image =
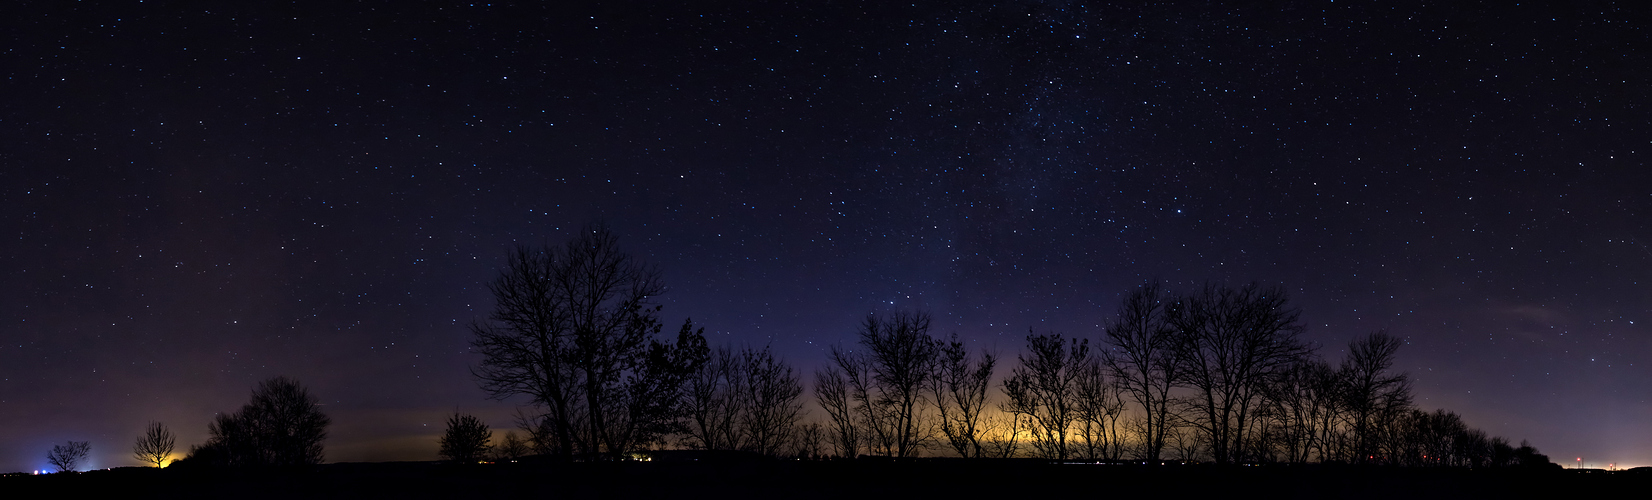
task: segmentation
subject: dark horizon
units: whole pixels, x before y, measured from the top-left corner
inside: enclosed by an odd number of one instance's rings
[[[146,2],[99,5],[39,4],[8,8],[1,55],[10,97],[0,110],[0,200],[6,233],[0,310],[0,471],[44,470],[47,450],[68,440],[92,442],[92,467],[135,465],[128,448],[152,419],[177,431],[180,451],[204,441],[214,413],[235,411],[258,381],[282,374],[304,382],[332,416],[327,461],[433,460],[444,417],[458,409],[505,428],[516,402],[488,401],[472,376],[468,326],[494,307],[486,289],[513,246],[562,242],[586,222],[606,221],[626,251],[658,266],[668,290],[660,299],[667,330],[692,317],[713,344],[769,346],[808,375],[822,365],[828,345],[849,344],[866,313],[924,309],[935,316],[935,331],[1014,357],[1029,329],[1095,340],[1124,293],[1154,277],[1178,288],[1257,281],[1287,287],[1318,352],[1335,363],[1350,340],[1383,329],[1405,340],[1395,368],[1412,376],[1417,407],[1450,409],[1486,432],[1529,442],[1562,465],[1652,465],[1649,388],[1647,208],[1652,202],[1646,159],[1645,11],[1614,5],[1588,11],[1535,7],[1303,4],[1278,10],[1025,4],[953,6],[553,7],[451,4],[191,8]]]

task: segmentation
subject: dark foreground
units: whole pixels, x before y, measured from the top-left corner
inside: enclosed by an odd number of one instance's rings
[[[646,462],[454,466],[431,463],[351,463],[323,465],[307,471],[221,472],[128,468],[73,474],[0,477],[0,498],[280,498],[764,498],[862,500],[889,498],[1047,498],[1072,495],[1105,498],[1364,498],[1376,499],[1587,498],[1650,491],[1652,475],[1625,473],[1610,474],[1555,470],[1544,471],[1404,469],[1320,466],[1296,467],[1233,467],[1162,465],[1066,465],[1024,461],[973,461],[939,459],[913,462]]]

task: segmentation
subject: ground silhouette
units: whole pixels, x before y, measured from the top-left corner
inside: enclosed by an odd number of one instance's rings
[[[1073,494],[1138,498],[1261,497],[1275,498],[1440,499],[1567,497],[1588,497],[1652,486],[1652,474],[1582,472],[1557,469],[1398,468],[1367,466],[1228,466],[1160,464],[1064,464],[1026,459],[946,459],[795,461],[750,458],[730,460],[572,463],[540,462],[461,466],[433,462],[345,463],[286,469],[197,471],[132,467],[75,474],[0,477],[0,490],[19,493],[19,499],[48,494],[63,496],[118,495],[123,498],[372,498],[782,498],[787,499],[1033,498]]]

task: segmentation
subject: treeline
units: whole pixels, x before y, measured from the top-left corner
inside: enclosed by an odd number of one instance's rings
[[[954,338],[932,338],[928,316],[911,312],[869,317],[860,329],[857,352],[835,347],[830,364],[816,375],[815,396],[827,414],[834,452],[844,457],[864,453],[902,457],[939,451],[966,457],[1028,456],[1058,460],[1171,460],[1225,463],[1295,463],[1326,462],[1420,466],[1496,467],[1550,464],[1547,458],[1523,442],[1519,447],[1467,425],[1460,416],[1445,410],[1425,411],[1414,406],[1409,379],[1391,369],[1402,340],[1380,330],[1350,343],[1345,359],[1334,367],[1297,336],[1303,330],[1282,289],[1275,287],[1210,285],[1191,293],[1175,294],[1152,282],[1128,294],[1101,333],[1099,342],[1030,332],[1007,376],[993,384],[994,354],[984,350],[972,355]],[[987,402],[996,391],[996,406]]]
[[[282,375],[263,381],[253,388],[249,402],[236,412],[216,414],[213,421],[208,424],[209,438],[205,443],[190,446],[184,459],[173,459],[177,436],[164,424],[152,421],[146,426],[145,433],[136,438],[131,449],[133,458],[146,465],[192,469],[234,467],[238,468],[301,467],[319,464],[324,460],[323,445],[331,419],[320,411],[318,399],[297,381]],[[87,441],[70,441],[63,445],[56,445],[47,455],[48,462],[60,472],[77,472],[88,458],[91,447]]]
[[[442,458],[459,463],[537,455],[563,460],[624,460],[667,449],[792,458],[955,456],[969,458],[1031,457],[1053,460],[1376,464],[1415,467],[1558,467],[1524,441],[1518,446],[1474,428],[1453,412],[1417,408],[1407,376],[1392,369],[1402,340],[1379,330],[1351,342],[1343,359],[1333,365],[1301,338],[1300,314],[1281,287],[1211,285],[1181,293],[1150,282],[1128,292],[1095,338],[1029,331],[1024,349],[1004,368],[999,353],[969,349],[955,334],[934,336],[929,314],[904,310],[864,318],[854,344],[834,346],[806,392],[803,374],[767,348],[712,347],[690,320],[667,337],[655,298],[665,291],[657,270],[620,251],[615,237],[604,226],[590,225],[562,247],[518,248],[489,288],[497,303],[489,319],[471,324],[472,348],[482,359],[472,370],[484,391],[498,400],[526,396],[531,404],[518,410],[514,432],[495,445],[492,431],[475,416],[454,414],[439,445]],[[179,467],[289,467],[321,464],[329,420],[315,398],[295,380],[278,377],[261,382],[240,411],[216,415],[207,442],[191,447]],[[160,467],[169,462],[176,438],[164,425],[153,421],[133,445],[133,458]],[[90,443],[73,441],[53,447],[47,457],[60,471],[76,471],[90,453]],[[812,397],[824,415],[806,419],[806,397]]]
[[[826,365],[813,374],[811,395],[824,415],[817,422],[805,419],[803,375],[766,348],[711,348],[693,322],[685,321],[672,339],[662,335],[661,307],[651,301],[664,291],[658,271],[619,251],[615,237],[603,226],[589,226],[563,247],[519,248],[490,288],[498,304],[487,321],[472,324],[473,348],[483,360],[472,372],[495,399],[527,396],[532,404],[517,417],[528,451],[568,460],[624,459],[643,451],[673,448],[795,457],[920,456],[1033,457],[1057,460],[1172,460],[1226,463],[1336,463],[1476,467],[1535,466],[1550,462],[1533,448],[1473,429],[1454,413],[1416,408],[1409,379],[1391,366],[1403,341],[1380,330],[1352,342],[1344,359],[1333,365],[1301,338],[1299,314],[1280,287],[1211,285],[1181,293],[1150,282],[1128,293],[1095,339],[1029,331],[1024,350],[1003,368],[998,353],[969,349],[955,336],[933,336],[930,316],[919,311],[870,315],[859,325],[856,343],[832,348]]]

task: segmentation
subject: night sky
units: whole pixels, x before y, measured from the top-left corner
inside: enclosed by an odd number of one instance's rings
[[[1452,409],[1486,432],[1531,443],[1561,463],[1652,465],[1652,244],[1647,12],[1602,1],[1564,8],[1344,2],[1259,3],[1229,11],[1051,2],[954,7],[814,2],[695,6],[623,4],[583,11],[563,5],[307,2],[272,6],[131,0],[0,6],[0,461],[0,471],[43,469],[52,443],[90,440],[93,468],[136,464],[130,444],[151,419],[179,432],[179,451],[205,440],[211,415],[240,408],[256,381],[283,374],[306,383],[332,417],[328,461],[433,460],[443,415],[458,409],[507,427],[516,401],[490,402],[470,375],[467,324],[492,310],[486,288],[512,245],[560,243],[584,223],[606,221],[627,251],[659,266],[668,286],[662,319],[672,326],[691,316],[716,344],[770,346],[809,374],[868,312],[923,308],[945,332],[1013,356],[1029,329],[1095,339],[1124,292],[1155,276],[1184,291],[1205,282],[1285,285],[1323,356],[1337,363],[1348,340],[1381,328],[1407,339],[1396,366],[1413,376],[1418,407]]]

